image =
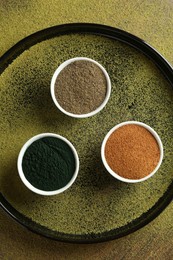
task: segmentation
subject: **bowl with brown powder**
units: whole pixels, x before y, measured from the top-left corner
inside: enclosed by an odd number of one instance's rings
[[[94,60],[89,58],[83,57],[77,57],[75,58],[69,59],[62,63],[56,70],[53,75],[51,82],[51,95],[54,102],[58,109],[67,115],[72,117],[79,118],[86,118],[94,115],[101,111],[105,106],[109,99],[111,91],[111,83],[110,78],[106,70],[101,64]]]
[[[153,176],[157,171],[161,165],[163,157],[163,145],[159,136],[154,129],[147,125],[141,122],[133,121],[128,121],[119,124],[112,128],[107,134],[104,139],[102,143],[101,151],[101,155],[103,163],[108,172],[114,177],[121,181],[131,183],[135,183],[144,181]]]

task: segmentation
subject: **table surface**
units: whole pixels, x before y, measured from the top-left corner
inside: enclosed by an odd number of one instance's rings
[[[154,47],[173,65],[173,0],[106,0],[108,1],[100,0],[51,0],[47,1],[41,0],[0,0],[0,33],[1,37],[0,44],[0,56],[17,42],[21,39],[32,33],[47,27],[64,23],[79,22],[89,22],[105,24],[125,30],[143,39]],[[173,260],[173,223],[172,219],[173,213],[173,203],[171,203],[162,214],[149,224],[143,228],[132,234],[117,240],[98,244],[82,245],[70,244],[53,241],[35,234],[22,227],[12,219],[1,209],[0,212],[0,259],[76,259],[99,259],[103,260],[120,259],[152,259]]]

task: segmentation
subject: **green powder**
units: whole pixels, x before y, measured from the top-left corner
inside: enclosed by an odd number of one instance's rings
[[[46,191],[51,191],[59,189],[67,185],[72,178],[74,174],[75,170],[75,159],[72,151],[68,144],[62,140],[54,137],[44,137],[32,143],[28,148],[25,153],[23,158],[22,165],[23,171],[26,178],[33,186],[39,189]]]

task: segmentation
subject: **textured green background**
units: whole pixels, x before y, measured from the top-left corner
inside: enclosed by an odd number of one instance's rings
[[[64,1],[60,0],[47,2],[38,0],[34,1],[19,1],[1,0],[0,5],[0,18],[1,26],[0,28],[1,42],[0,54],[2,54],[15,43],[26,36],[34,32],[43,28],[62,23],[73,22],[93,22],[105,24],[120,28],[130,32],[144,39],[157,49],[167,58],[170,63],[173,63],[173,57],[172,53],[173,47],[173,1],[169,0],[146,1],[118,1],[114,0],[102,1],[95,0],[91,1],[71,0]],[[3,212],[0,215],[0,236],[1,240],[0,249],[0,259],[84,259],[173,259],[173,223],[172,219],[173,213],[173,205],[169,205],[169,207],[155,220],[147,226],[131,235],[118,240],[96,245],[71,245],[55,242],[31,233],[26,230],[17,224]]]

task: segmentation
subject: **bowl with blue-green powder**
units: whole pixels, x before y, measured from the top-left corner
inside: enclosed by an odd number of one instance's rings
[[[17,164],[19,175],[24,184],[32,191],[38,194],[43,195],[55,195],[63,192],[69,188],[74,182],[78,174],[79,166],[79,160],[77,152],[75,148],[69,140],[62,136],[56,134],[50,133],[43,133],[35,136],[30,139],[25,143],[20,151],[18,158]]]

